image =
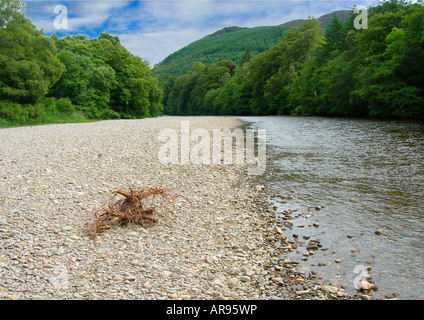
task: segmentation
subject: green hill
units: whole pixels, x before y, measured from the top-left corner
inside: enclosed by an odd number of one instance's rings
[[[284,32],[294,26],[301,25],[305,20],[300,19],[287,22],[281,25],[273,26],[260,26],[251,28],[234,26],[221,29],[194,42],[171,54],[158,64],[157,74],[162,75],[166,74],[171,75],[179,75],[184,73],[191,68],[192,64],[197,61],[207,65],[219,61],[229,59],[239,64],[247,48],[250,48],[252,57],[259,53],[267,50],[273,45],[277,43],[282,36]],[[347,19],[351,11],[347,10],[342,10],[327,14],[319,18],[321,22],[321,27],[325,27],[331,20],[334,13],[343,21]]]
[[[237,63],[239,63],[247,48],[250,47],[252,56],[269,49],[272,45],[276,44],[286,30],[291,28],[287,26],[262,26],[252,28],[230,27],[224,28],[193,42],[170,55],[158,64],[159,68],[158,73],[163,74],[179,75],[184,73],[191,68],[193,62],[198,61],[208,65],[222,60],[230,59]]]

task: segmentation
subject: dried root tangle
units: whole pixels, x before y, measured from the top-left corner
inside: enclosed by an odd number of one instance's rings
[[[112,199],[118,195],[125,197],[108,204],[94,213],[96,221],[87,225],[86,229],[87,233],[91,238],[95,238],[97,234],[112,227],[130,223],[138,224],[146,228],[150,227],[158,223],[158,217],[163,217],[174,212],[174,198],[170,191],[164,187],[156,188],[149,187],[139,190],[134,190],[130,188],[129,193],[122,190],[116,190],[112,191],[113,195]]]

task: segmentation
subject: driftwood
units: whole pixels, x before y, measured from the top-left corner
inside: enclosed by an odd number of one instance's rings
[[[102,232],[112,227],[130,223],[137,224],[147,228],[157,224],[158,222],[158,217],[163,217],[174,212],[174,198],[171,192],[166,188],[162,187],[158,188],[147,187],[140,190],[134,190],[130,188],[129,192],[121,190],[116,190],[112,191],[112,203],[108,204],[94,213],[96,221],[87,225],[86,230],[88,234],[91,238],[95,238],[97,234]],[[113,201],[114,198],[119,195],[124,197],[123,198]]]

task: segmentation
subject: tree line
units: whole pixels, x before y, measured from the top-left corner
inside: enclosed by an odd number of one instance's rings
[[[424,113],[424,7],[421,0],[416,3],[400,0],[382,1],[368,10],[368,29],[354,29],[354,21],[356,16],[353,12],[347,21],[343,23],[335,16],[326,30],[319,27],[317,19],[309,18],[301,27],[294,27],[285,32],[279,43],[250,59],[248,49],[239,63],[227,60],[207,65],[197,62],[185,74],[168,79],[164,86],[163,104],[165,113],[179,115],[195,115],[206,114],[229,115],[311,115],[357,117],[390,117],[423,118]]]
[[[22,3],[18,0],[0,0],[0,125],[74,121],[81,121],[94,119],[138,118],[162,115],[161,91],[157,79],[146,62],[139,57],[133,55],[121,45],[118,37],[112,36],[103,31],[97,39],[89,39],[83,35],[69,36],[60,39],[55,35],[48,37],[41,31],[36,29],[29,19],[21,12]]]
[[[20,10],[22,5],[19,0],[0,0],[0,125],[43,123],[158,116],[164,113],[174,115],[310,115],[364,117],[391,117],[424,118],[424,8],[422,0],[414,3],[402,0],[384,1],[368,10],[368,29],[356,30],[353,25],[354,13],[343,24],[336,15],[326,29],[320,28],[317,19],[309,18],[303,25],[286,30],[278,43],[269,49],[257,54],[248,47],[237,63],[229,59],[211,63],[194,62],[191,69],[180,75],[163,77],[166,81],[159,84],[155,72],[157,68],[150,69],[148,63],[141,58],[132,54],[120,44],[119,38],[104,32],[94,40],[82,35],[67,36],[60,39],[54,35],[47,37],[30,22]],[[236,27],[220,30],[231,35],[239,32]]]

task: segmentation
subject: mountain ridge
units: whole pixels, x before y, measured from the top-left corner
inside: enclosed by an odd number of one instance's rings
[[[276,44],[286,31],[292,27],[301,26],[306,19],[296,19],[279,25],[271,26],[242,27],[234,26],[225,27],[203,37],[168,55],[165,59],[158,63],[156,73],[161,76],[166,75],[179,75],[184,73],[189,70],[194,62],[200,62],[206,65],[222,60],[229,59],[239,64],[247,48],[250,48],[250,53],[252,57],[264,51],[268,50],[271,46]],[[324,15],[318,18],[321,27],[324,28],[330,23],[335,13],[342,22],[347,19],[352,10],[338,10]]]

